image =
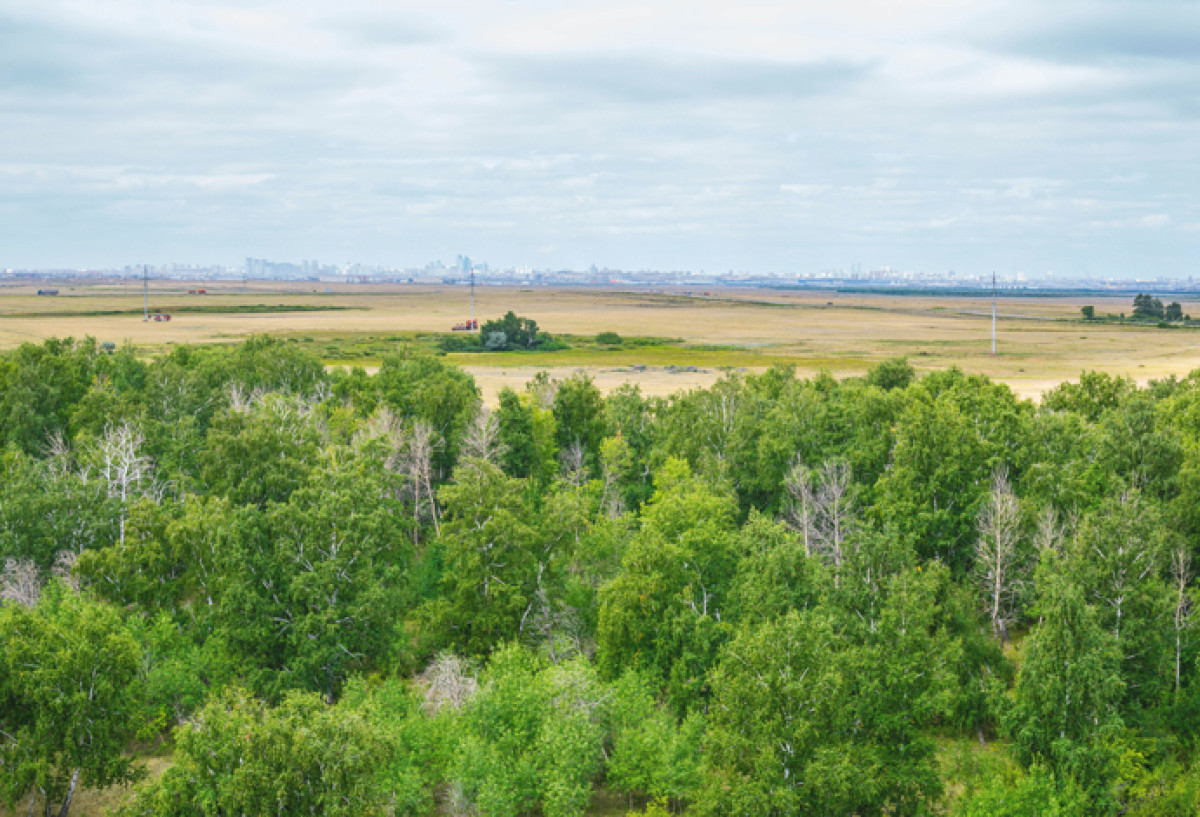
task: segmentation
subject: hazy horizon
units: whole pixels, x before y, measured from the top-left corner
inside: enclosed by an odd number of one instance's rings
[[[414,266],[463,253],[497,266],[807,273],[858,265],[971,275],[992,270],[1041,277],[1186,277],[1200,242],[1200,209],[1196,204],[1200,7],[1177,0],[1130,2],[881,2],[734,6],[711,3],[575,3],[569,11],[546,2],[405,4],[282,2],[201,3],[124,0],[99,5],[51,0],[36,5],[0,0],[0,147],[0,267],[106,266],[142,262],[240,263],[247,257]]]

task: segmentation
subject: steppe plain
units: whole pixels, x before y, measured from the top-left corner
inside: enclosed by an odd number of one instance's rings
[[[605,390],[625,382],[637,383],[645,393],[660,395],[713,382],[727,369],[759,371],[775,362],[793,364],[804,377],[826,369],[838,377],[859,374],[881,359],[905,355],[920,372],[955,365],[1008,383],[1019,395],[1035,398],[1051,386],[1091,369],[1131,377],[1141,382],[1200,369],[1200,329],[1081,321],[1080,306],[1092,304],[1098,315],[1130,312],[1131,293],[1034,294],[1003,290],[998,301],[998,354],[991,355],[991,300],[986,294],[913,294],[786,289],[672,288],[660,290],[478,286],[474,312],[481,322],[510,310],[537,321],[541,329],[565,338],[573,348],[554,352],[496,353],[449,353],[446,358],[472,372],[489,400],[505,385],[520,386],[542,368],[560,377],[582,368]],[[91,283],[0,284],[0,349],[54,337],[84,337],[134,345],[150,356],[179,343],[230,343],[263,332],[307,344],[330,365],[378,366],[380,353],[448,330],[468,316],[468,288],[456,285],[150,281],[150,311],[171,313],[171,322],[143,322],[141,281]],[[592,343],[596,334],[608,330],[627,337],[660,337],[667,342],[607,349]],[[1184,312],[1200,315],[1200,298],[1182,301]],[[37,296],[38,286],[59,288],[58,297]],[[186,294],[204,286],[206,295]]]

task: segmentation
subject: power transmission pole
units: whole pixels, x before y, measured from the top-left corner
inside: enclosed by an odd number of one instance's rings
[[[143,280],[144,302],[144,322],[148,321],[148,269],[147,265],[143,265]]]
[[[469,331],[474,331],[475,324],[474,313],[474,294],[475,278],[473,268],[470,272],[470,311],[468,327]]]
[[[996,352],[996,274],[993,270],[992,315],[992,355],[995,356]]]

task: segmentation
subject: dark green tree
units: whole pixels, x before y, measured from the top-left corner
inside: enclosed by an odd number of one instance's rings
[[[551,817],[583,817],[591,797],[591,778],[599,768],[604,734],[596,714],[604,695],[590,668],[580,661],[551,667],[515,645],[506,645],[493,656],[479,692],[463,710],[463,737],[458,749],[458,762],[451,774],[467,801],[483,814],[511,817],[536,812]]]
[[[1086,601],[1085,592],[1053,550],[1045,552],[1036,576],[1038,598],[1034,613],[1043,621],[1028,638],[1012,695],[1012,706],[1005,719],[1017,758],[1024,764],[1043,763],[1055,774],[1077,779],[1094,797],[1106,790],[1113,760],[1112,745],[1124,728],[1118,708],[1125,686],[1120,674],[1121,654],[1114,639],[1103,627],[1095,609]]]
[[[1135,319],[1153,319],[1162,320],[1164,317],[1164,308],[1161,300],[1155,298],[1148,294],[1140,293],[1133,299],[1133,305],[1132,314]]]
[[[396,487],[389,474],[369,472],[353,459],[315,472],[306,486],[294,492],[286,504],[271,504],[265,513],[245,518],[223,563],[221,595],[215,606],[216,628],[235,655],[240,657],[252,687],[273,698],[292,687],[320,692],[332,700],[350,671],[373,668],[387,659],[393,648],[397,618],[405,601],[404,569],[411,561],[408,518],[399,505]]]
[[[576,374],[558,384],[554,399],[552,410],[556,423],[557,439],[560,451],[565,451],[576,445],[581,446],[584,453],[592,463],[598,455],[600,443],[606,433],[603,414],[603,399],[600,391],[588,375]]]
[[[643,669],[667,684],[670,701],[680,713],[706,693],[706,674],[727,631],[721,621],[739,556],[736,532],[736,504],[730,496],[717,493],[681,461],[670,459],[656,477],[657,492],[641,513],[642,529],[623,553],[621,573],[601,589],[597,639],[599,668],[613,679],[625,668]]]
[[[125,753],[126,744],[138,733],[141,689],[138,673],[142,653],[113,608],[83,597],[62,585],[54,585],[34,608],[11,604],[0,607],[0,792],[9,809],[27,798],[30,812],[38,801],[50,815],[52,804],[60,804],[59,817],[66,817],[78,787],[103,788],[136,780],[140,771]]]
[[[231,689],[214,698],[189,725],[178,731],[173,764],[159,779],[143,787],[119,812],[124,817],[205,817],[230,814],[316,814],[345,817],[386,812],[390,798],[377,773],[390,757],[389,741],[362,714],[343,707],[327,707],[316,694],[292,692],[273,709],[243,692]]]
[[[523,350],[535,348],[546,336],[540,335],[536,321],[518,316],[509,310],[503,317],[485,322],[480,328],[480,336],[488,348],[494,351]],[[493,347],[488,341],[493,335],[502,335],[504,339]]]
[[[432,462],[435,477],[440,480],[448,476],[457,458],[462,436],[468,422],[477,413],[480,403],[479,391],[472,377],[464,371],[428,355],[405,354],[385,356],[375,380],[380,399],[405,419],[421,419],[430,425],[439,443],[433,451]]]
[[[13,445],[28,453],[44,452],[54,434],[68,435],[70,422],[76,404],[84,398],[108,357],[100,352],[94,339],[90,337],[78,342],[70,338],[47,340],[40,346],[27,343],[10,352],[0,356],[0,442]]]
[[[497,413],[499,436],[504,452],[501,457],[501,463],[504,469],[510,476],[521,478],[532,476],[537,466],[538,454],[534,431],[533,408],[522,403],[517,393],[506,386],[499,394],[499,406]]]
[[[453,482],[440,489],[439,496],[445,514],[440,542],[445,554],[441,597],[432,604],[434,617],[453,645],[473,655],[487,655],[504,641],[520,635],[525,615],[530,612],[538,587],[539,565],[546,565],[549,555],[542,549],[536,520],[525,500],[525,482],[505,475],[496,465],[470,459],[455,470]]]
[[[926,814],[942,793],[932,743],[922,731],[941,712],[941,694],[949,683],[944,642],[931,636],[936,607],[932,592],[935,584],[914,571],[895,576],[877,629],[864,639],[846,636],[838,616],[829,611],[791,612],[780,618],[741,628],[735,638],[722,650],[722,659],[712,678],[713,701],[705,744],[708,779],[697,809],[700,814],[767,815],[808,814],[907,815]]]
[[[916,377],[915,371],[906,358],[892,358],[876,365],[869,370],[866,377],[867,383],[887,391],[899,388],[906,388]]]
[[[214,495],[226,497],[236,504],[248,504],[265,507],[268,502],[286,502],[293,491],[306,482],[321,445],[321,440],[307,407],[295,399],[279,395],[269,395],[260,404],[232,408],[218,415],[211,425],[201,458],[201,480]]]

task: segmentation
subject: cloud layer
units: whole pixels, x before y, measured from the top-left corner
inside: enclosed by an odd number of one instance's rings
[[[573,3],[570,11],[543,0],[425,4],[256,0],[188,2],[49,0],[36,4],[0,1],[0,267],[183,261],[236,263],[247,255],[409,265],[463,253],[501,265],[805,272],[860,264],[922,270],[1140,277],[1189,275],[1200,241],[1197,152],[1200,118],[1200,9],[1179,0],[1006,0],[737,4],[695,2]]]

